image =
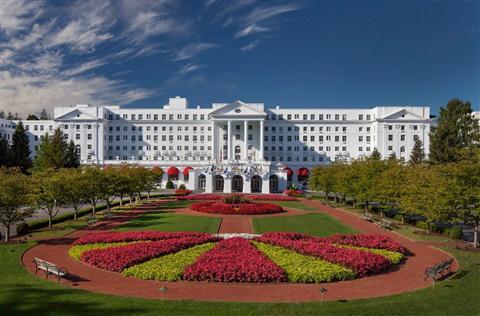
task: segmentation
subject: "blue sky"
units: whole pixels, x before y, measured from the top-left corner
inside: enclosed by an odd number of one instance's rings
[[[119,104],[130,107],[156,107],[165,104],[169,97],[179,95],[187,97],[191,105],[209,106],[213,102],[226,102],[240,99],[249,102],[265,102],[266,106],[350,108],[384,105],[429,105],[434,113],[452,97],[470,100],[477,111],[480,105],[480,1],[260,1],[256,0],[226,1],[217,0],[195,1],[162,0],[72,1],[20,1],[0,0],[0,109],[23,113],[38,112],[43,108],[80,103],[103,104]]]

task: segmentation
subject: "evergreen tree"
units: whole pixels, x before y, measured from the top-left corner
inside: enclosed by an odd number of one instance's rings
[[[11,164],[11,153],[8,142],[5,138],[0,138],[0,166],[10,166]]]
[[[409,162],[413,165],[422,163],[425,159],[425,153],[423,148],[423,144],[420,140],[419,138],[415,138],[414,142],[414,146],[411,153]]]
[[[41,113],[40,114],[40,120],[48,120],[50,119],[49,115],[45,109],[42,109]]]
[[[381,160],[382,157],[380,153],[377,149],[376,146],[372,152],[371,157],[374,160]]]
[[[29,114],[26,119],[27,120],[39,120],[39,118],[37,116],[33,114]]]
[[[21,120],[22,119],[20,115],[16,112],[15,113],[13,116],[13,120]]]
[[[58,128],[57,128],[52,135],[45,134],[37,152],[37,156],[34,162],[34,168],[41,170],[51,168],[56,169],[65,167],[65,161],[67,149],[68,146],[64,138],[63,132]]]
[[[77,149],[75,144],[72,139],[68,144],[66,153],[65,158],[65,167],[68,168],[77,168],[80,166],[80,162],[77,150]]]
[[[430,159],[433,163],[452,162],[460,160],[460,151],[465,148],[471,146],[480,139],[480,134],[477,120],[472,116],[472,107],[470,102],[457,99],[452,99],[447,103],[446,107],[442,107],[441,109],[437,128],[431,133],[430,155]]]
[[[27,134],[26,130],[21,120],[17,125],[14,133],[12,139],[11,153],[12,157],[12,164],[15,166],[20,168],[22,172],[26,172],[32,166],[32,162],[30,156],[31,153],[29,143],[29,138]]]
[[[13,114],[9,111],[6,117],[6,119],[11,120],[15,119],[14,118]]]
[[[6,116],[6,115],[4,111],[2,109],[0,112],[0,118],[4,118],[5,120]]]

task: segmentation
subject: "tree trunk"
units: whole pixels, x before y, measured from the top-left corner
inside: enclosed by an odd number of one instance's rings
[[[366,212],[369,212],[369,202],[367,201],[365,201],[365,206]]]
[[[130,194],[129,199],[129,204],[131,207],[132,203],[132,197]]]
[[[50,213],[48,216],[48,229],[51,230],[52,226],[52,216]]]
[[[91,204],[93,205],[92,206],[93,214],[95,214],[96,210],[96,202],[95,202]]]
[[[5,225],[6,229],[5,242],[8,243],[9,241],[10,229],[10,225]]]
[[[478,248],[479,246],[479,241],[478,237],[479,225],[477,224],[475,224],[473,228],[474,237],[473,242],[473,246],[474,248]]]
[[[78,220],[77,219],[77,214],[78,212],[77,207],[74,207],[74,221]]]
[[[147,194],[147,198],[149,203],[150,203],[150,193],[148,190]]]
[[[119,204],[121,208],[123,205],[123,195],[120,195],[120,203]]]

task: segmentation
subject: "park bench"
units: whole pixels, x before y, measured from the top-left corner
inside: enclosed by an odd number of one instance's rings
[[[65,268],[61,267],[57,265],[44,260],[34,257],[33,263],[34,263],[36,267],[35,274],[37,274],[39,270],[41,270],[45,271],[47,280],[49,275],[55,275],[59,283],[61,278],[65,278],[68,274],[68,270]]]
[[[375,218],[372,214],[366,212],[362,214],[361,218],[367,221],[372,222],[376,219]]]
[[[91,215],[87,218],[87,225],[89,226],[93,225],[97,223],[97,219],[96,216],[94,216],[93,214]]]
[[[453,263],[454,259],[447,259],[431,267],[426,268],[425,271],[425,280],[430,277],[434,282],[444,275],[444,271],[445,272],[451,273],[451,267]]]
[[[392,221],[383,219],[381,220],[377,223],[380,227],[391,230],[393,228],[393,224]]]

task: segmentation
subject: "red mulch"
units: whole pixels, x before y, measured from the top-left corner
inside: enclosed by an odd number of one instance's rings
[[[77,231],[65,237],[43,242],[25,252],[21,260],[28,270],[34,273],[33,258],[35,256],[68,268],[73,277],[68,283],[72,287],[96,292],[123,296],[162,299],[216,301],[267,302],[296,302],[317,301],[321,299],[319,288],[324,286],[328,291],[325,295],[325,300],[348,300],[384,296],[412,291],[430,286],[432,281],[424,281],[424,272],[425,268],[448,258],[447,254],[422,243],[412,241],[395,233],[380,228],[352,214],[326,206],[316,201],[304,200],[305,204],[315,207],[318,211],[326,213],[338,219],[357,230],[366,233],[383,234],[396,240],[409,249],[414,255],[408,258],[405,263],[386,273],[362,278],[355,280],[321,284],[248,284],[244,283],[232,284],[182,281],[176,282],[169,282],[149,281],[124,277],[120,274],[98,269],[88,266],[69,257],[68,251],[74,238],[89,233],[93,229]],[[219,231],[230,232],[243,229],[247,230],[245,223],[251,216],[223,216],[223,222]],[[139,214],[142,210],[125,212],[123,219],[103,227],[108,229]],[[297,210],[289,210],[289,213],[284,213],[264,216],[284,216],[305,213]],[[167,287],[168,291],[162,292],[158,289],[163,286]],[[189,214],[188,210],[182,210],[178,213]],[[454,271],[458,268],[456,261],[453,267]],[[211,216],[216,214],[202,214],[202,216]],[[103,229],[99,224],[96,229]]]

